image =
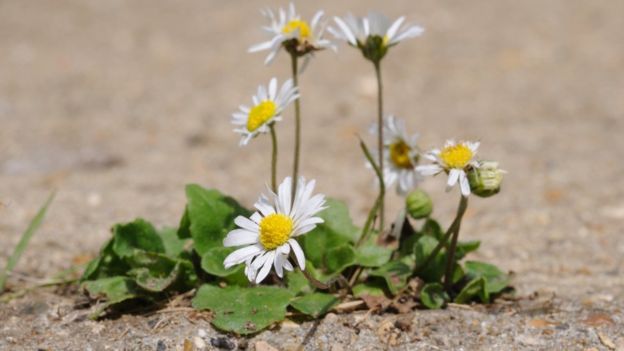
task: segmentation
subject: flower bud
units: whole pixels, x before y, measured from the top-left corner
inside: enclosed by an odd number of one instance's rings
[[[407,212],[412,218],[416,219],[420,219],[428,217],[432,213],[433,205],[431,199],[427,193],[422,190],[418,189],[409,193],[406,199],[406,208]]]
[[[504,171],[498,168],[498,163],[493,161],[481,161],[480,166],[467,172],[469,182],[472,193],[480,197],[489,197],[496,194],[500,191]]]

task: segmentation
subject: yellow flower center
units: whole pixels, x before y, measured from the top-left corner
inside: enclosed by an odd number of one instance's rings
[[[298,19],[294,19],[290,21],[283,27],[282,32],[284,34],[289,34],[295,31],[295,30],[299,30],[299,34],[300,38],[307,38],[310,36],[311,32],[309,25],[304,21]]]
[[[277,108],[274,102],[269,100],[264,100],[257,105],[252,108],[249,113],[247,123],[247,128],[250,133],[255,131],[275,115]]]
[[[442,149],[440,156],[441,159],[445,164],[448,168],[454,168],[461,169],[465,168],[470,161],[473,157],[473,151],[464,144],[457,144],[459,145],[448,146]]]
[[[390,158],[395,165],[400,168],[413,168],[412,161],[410,155],[411,148],[402,140],[400,140],[395,142],[390,145]]]
[[[293,222],[291,218],[283,214],[274,213],[263,218],[259,224],[260,230],[259,240],[265,249],[272,250],[284,244],[289,239],[293,229]]]

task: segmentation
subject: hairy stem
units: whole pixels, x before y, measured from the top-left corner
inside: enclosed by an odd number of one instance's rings
[[[363,229],[362,234],[356,245],[358,247],[364,242],[371,230],[371,226],[375,217],[376,212],[377,213],[382,200],[382,193],[380,193],[375,202],[369,213]],[[366,158],[373,168],[378,178],[382,178],[383,177],[380,169],[373,158],[365,143],[360,138],[360,146]]]
[[[456,219],[456,223],[450,245],[448,249],[447,256],[446,269],[444,278],[444,282],[445,290],[450,294],[452,286],[452,279],[455,257],[457,243],[462,219],[467,207],[468,203],[468,198],[462,195],[460,199],[460,203],[458,209]]]
[[[277,165],[278,149],[277,138],[274,126],[275,125],[271,123],[270,128],[272,143],[272,148],[271,171],[271,183],[272,191],[277,194]]]
[[[383,133],[383,89],[381,71],[380,62],[376,61],[374,64],[377,82],[378,92],[378,127],[377,133],[378,135],[378,145],[379,169],[383,172],[384,166],[383,161],[383,142],[384,138]],[[382,236],[383,235],[385,222],[385,185],[383,177],[383,173],[382,172],[380,177],[378,174],[379,180],[380,191],[379,214],[379,230]]]
[[[296,193],[298,181],[299,165],[300,150],[301,140],[301,127],[300,106],[300,102],[301,96],[294,101],[295,113],[295,142],[293,164],[293,176],[292,199],[294,199]],[[298,56],[294,53],[292,53],[291,56],[292,76],[294,87],[298,89]]]

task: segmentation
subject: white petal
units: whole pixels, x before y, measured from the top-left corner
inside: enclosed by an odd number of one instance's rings
[[[237,216],[234,221],[236,225],[237,225],[242,228],[253,232],[257,232],[259,228],[257,223],[254,222],[248,218],[247,218],[243,216]]]
[[[276,94],[277,88],[277,80],[276,78],[272,78],[270,81],[268,90],[268,94],[269,100],[274,101],[275,101]]]
[[[431,164],[429,165],[421,165],[416,167],[416,171],[420,173],[420,174],[424,176],[428,176],[435,175],[439,173],[443,170],[439,165],[435,164]]]
[[[275,270],[279,278],[283,278],[283,268],[284,262],[287,258],[285,256],[279,253],[277,253],[273,262]]]
[[[258,242],[258,236],[257,232],[252,232],[247,230],[241,229],[237,229],[230,231],[224,239],[223,244],[226,247],[246,245],[250,244],[254,244]]]
[[[263,266],[258,275],[256,278],[256,284],[258,284],[264,280],[268,275],[273,264],[273,261],[275,257],[275,251],[271,251],[266,254],[266,256],[267,256]]]
[[[457,182],[459,178],[461,171],[457,169],[451,169],[449,173],[449,176],[447,182],[447,188],[450,188],[454,186]]]
[[[295,239],[289,239],[288,242],[290,245],[294,253],[297,260],[297,262],[301,270],[305,270],[305,256],[303,250]]]
[[[461,172],[459,178],[460,182],[461,192],[464,197],[466,197],[470,195],[471,191],[468,179],[466,173],[463,171],[459,171]]]
[[[357,45],[357,41],[354,35],[347,24],[340,18],[338,17],[334,17],[334,20],[346,38],[348,42],[352,45]]]
[[[273,40],[269,41],[268,41],[253,45],[248,50],[249,53],[253,53],[256,52],[271,49],[269,48],[273,47]]]
[[[395,35],[401,25],[405,19],[405,18],[406,17],[402,16],[393,23],[390,27],[386,33],[387,38],[391,41]]]
[[[278,192],[279,206],[279,212],[284,213],[282,214],[290,215],[291,208],[292,202],[292,177],[286,177],[283,182],[279,186]]]
[[[230,254],[225,258],[224,263],[225,268],[228,268],[243,262],[250,257],[256,255],[264,250],[261,245],[252,245],[236,250]]]

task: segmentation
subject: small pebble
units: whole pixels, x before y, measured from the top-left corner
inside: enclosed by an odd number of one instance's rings
[[[195,336],[193,339],[194,346],[199,350],[201,350],[205,349],[206,345],[206,344],[202,338],[198,336]]]
[[[257,341],[254,345],[256,351],[280,351],[268,343],[265,341]]]
[[[202,338],[206,338],[207,337],[207,333],[205,329],[199,329],[198,332],[198,336]]]
[[[235,342],[226,337],[215,337],[210,339],[210,342],[212,346],[220,349],[228,350],[232,350],[237,347],[236,346]]]

